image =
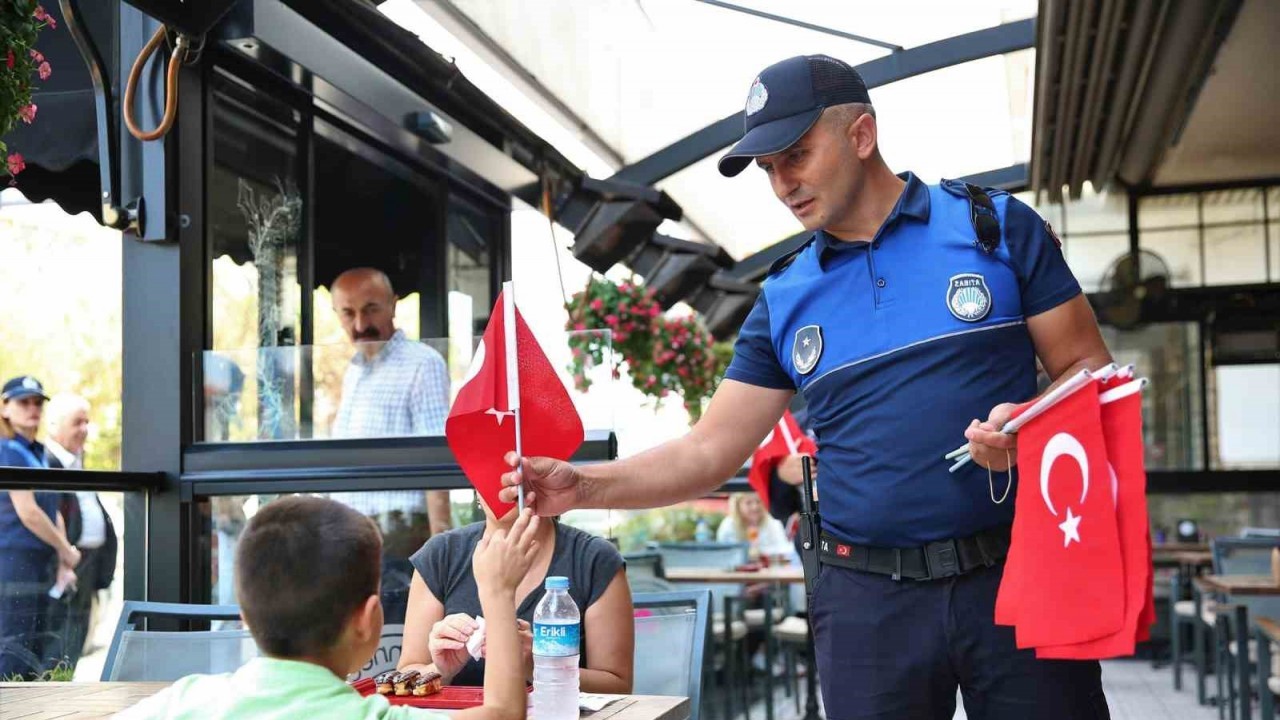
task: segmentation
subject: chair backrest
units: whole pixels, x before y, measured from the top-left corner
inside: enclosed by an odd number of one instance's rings
[[[635,552],[624,554],[624,559],[626,563],[626,573],[628,580],[634,583],[637,579],[646,578],[664,579],[662,556],[659,552]]]
[[[633,598],[635,613],[635,653],[633,690],[635,694],[681,696],[691,698],[691,720],[699,720],[704,672],[704,655],[710,631],[709,625],[711,596],[707,590],[683,590],[660,593],[637,593]]]
[[[663,565],[666,569],[683,567],[728,569],[747,562],[749,555],[747,543],[698,542],[664,542],[656,544],[656,549],[661,556]],[[682,587],[688,589],[709,590],[713,595],[714,608],[723,607],[724,597],[735,597],[741,595],[743,589],[741,585],[724,583],[704,584],[681,583]]]
[[[1240,537],[1251,538],[1280,538],[1280,528],[1246,527],[1240,531]]]
[[[229,629],[205,631],[156,631],[139,629],[139,621],[146,618],[165,618],[196,621],[239,621],[239,608],[233,605],[198,605],[127,601],[123,607],[101,677],[102,681],[173,681],[190,674],[232,672],[259,654],[254,640],[247,629]]]
[[[1280,545],[1280,538],[1266,537],[1218,537],[1211,540],[1211,545],[1214,575],[1232,575],[1271,574],[1271,555],[1274,548]]]
[[[657,549],[662,558],[664,568],[683,567],[716,568],[730,568],[745,563],[748,558],[748,543],[732,543],[710,542],[703,543],[671,542],[672,543],[657,543]]]

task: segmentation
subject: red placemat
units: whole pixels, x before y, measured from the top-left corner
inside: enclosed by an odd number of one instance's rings
[[[385,696],[392,705],[405,705],[418,708],[447,710],[462,709],[483,705],[484,694],[483,687],[475,686],[444,686],[439,693],[421,697],[411,696],[398,696],[391,694]],[[364,678],[352,684],[353,688],[365,696],[376,694],[376,687],[373,678]],[[532,692],[531,685],[526,691]]]

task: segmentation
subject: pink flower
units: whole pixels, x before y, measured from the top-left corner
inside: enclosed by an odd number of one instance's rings
[[[574,324],[573,329],[576,331],[582,331],[586,329],[586,324],[582,322],[578,322]]]
[[[651,386],[657,383],[657,378],[653,375],[649,375],[645,382],[646,386]]]
[[[652,304],[649,308],[649,313],[648,313],[650,317],[657,317],[660,313],[660,307],[656,304]]]
[[[6,164],[9,174],[15,176],[24,170],[26,166],[25,161],[22,155],[18,153],[13,153],[8,156]]]
[[[25,123],[30,124],[34,121],[37,112],[37,108],[36,104],[32,103],[20,109],[18,114]]]
[[[687,367],[682,366],[677,369],[677,373],[682,377],[688,377],[689,373]]]
[[[46,80],[50,77],[52,73],[50,64],[46,61],[39,64],[38,69],[38,75],[42,81]]]
[[[593,300],[590,304],[591,309],[597,312],[603,310],[603,303],[601,299],[598,298]]]
[[[39,63],[46,61],[44,57],[38,50],[32,49],[28,51],[30,56],[34,62]]]
[[[45,22],[50,29],[56,29],[57,26],[55,18],[49,15],[42,6],[37,5],[33,14],[36,19]]]
[[[604,319],[606,324],[612,327],[616,327],[619,321],[617,315],[613,314],[607,314]]]

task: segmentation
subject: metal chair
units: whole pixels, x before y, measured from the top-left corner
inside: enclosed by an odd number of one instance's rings
[[[657,593],[639,593],[632,596],[635,610],[635,656],[634,693],[643,694],[685,696],[690,698],[692,720],[700,720],[703,682],[705,671],[704,654],[710,632],[709,626],[711,595],[706,589]]]
[[[1228,715],[1233,718],[1247,714],[1245,705],[1251,702],[1251,692],[1246,689],[1252,682],[1252,668],[1263,652],[1252,639],[1254,635],[1250,630],[1249,615],[1280,616],[1280,601],[1273,597],[1250,598],[1246,597],[1228,598],[1216,598],[1216,606],[1201,613],[1203,620],[1211,629],[1215,654],[1215,681],[1218,692],[1217,701],[1220,717]],[[1271,553],[1280,543],[1279,538],[1264,536],[1260,537],[1221,537],[1211,540],[1214,575],[1271,575]],[[1265,691],[1268,668],[1260,668],[1258,686]],[[1202,608],[1208,608],[1208,600],[1197,595]],[[1198,667],[1198,682],[1202,685],[1203,671]],[[1199,699],[1204,701],[1202,692]]]
[[[139,629],[139,619],[167,618],[188,621],[240,621],[239,607],[232,605],[196,605],[169,603],[126,601],[123,607],[101,676],[101,681],[173,681],[190,674],[232,672],[259,654],[256,644],[247,629],[172,631],[147,630]]]

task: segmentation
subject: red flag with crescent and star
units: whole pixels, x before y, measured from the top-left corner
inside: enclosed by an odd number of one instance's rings
[[[1074,645],[1036,647],[1037,658],[1046,659],[1099,659],[1130,656],[1135,652],[1136,643],[1149,637],[1150,620],[1143,624],[1153,584],[1149,524],[1145,491],[1146,480],[1142,431],[1141,398],[1142,380],[1132,380],[1111,388],[1100,396],[1101,420],[1113,486],[1115,490],[1124,579],[1124,625],[1116,633],[1096,640]]]
[[[813,456],[817,451],[816,443],[802,430],[790,411],[786,410],[753,454],[747,480],[760,497],[767,512],[770,506],[769,483],[772,472],[783,459],[791,455],[799,454]]]
[[[1124,625],[1125,588],[1119,535],[1096,382],[1091,381],[1024,425],[1018,432],[1018,465],[1021,479],[1016,499],[1012,540],[1014,564],[1006,567],[997,605],[997,622],[1013,613],[1018,648],[1077,644],[1112,635]]]
[[[499,501],[500,476],[511,469],[504,461],[505,454],[516,449],[516,411],[521,413],[522,447],[524,456],[542,456],[568,460],[584,441],[584,428],[580,417],[564,385],[517,309],[513,313],[515,328],[507,329],[504,317],[504,292],[499,294],[486,329],[446,421],[445,431],[447,442],[464,473],[497,517],[502,518],[515,505]],[[514,341],[514,352],[507,345]]]

